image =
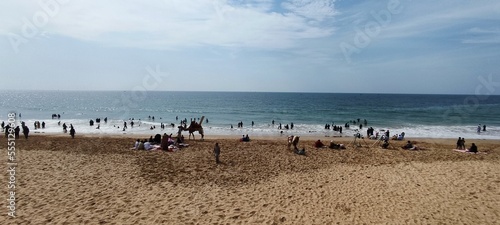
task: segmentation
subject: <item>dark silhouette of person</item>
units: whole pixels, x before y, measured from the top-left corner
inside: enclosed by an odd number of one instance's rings
[[[216,143],[214,147],[214,154],[216,162],[216,164],[219,164],[220,162],[219,158],[220,156],[220,148],[219,143]]]
[[[6,139],[11,131],[10,130],[10,128],[11,128],[9,124],[8,124],[3,128],[5,128],[4,132],[5,130],[5,137]]]
[[[14,128],[15,135],[15,139],[19,139],[20,131],[19,125],[18,127],[17,125],[15,129]]]
[[[25,139],[28,139],[29,132],[29,128],[27,126],[23,126],[23,133],[25,137]]]
[[[384,140],[383,144],[380,146],[384,149],[387,149],[389,145],[389,142],[386,140]]]
[[[461,149],[462,145],[462,140],[460,136],[457,141],[457,145],[456,149]]]
[[[160,144],[162,140],[162,138],[161,134],[156,134],[154,138],[154,143],[156,143]]]
[[[468,152],[470,152],[477,153],[478,151],[477,147],[474,142],[473,144],[472,142],[470,149],[469,147]]]
[[[401,148],[405,149],[412,149],[413,148],[413,144],[409,141],[408,140],[406,145]]]
[[[486,131],[486,125],[483,125],[483,131]]]
[[[71,125],[70,132],[71,137],[74,138],[76,132],[75,131],[74,127]]]

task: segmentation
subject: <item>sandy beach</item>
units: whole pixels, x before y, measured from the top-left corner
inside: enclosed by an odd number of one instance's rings
[[[415,139],[416,144],[427,149],[418,151],[401,150],[403,142],[391,141],[393,149],[385,150],[373,145],[374,140],[361,141],[362,147],[356,149],[349,145],[346,150],[318,149],[313,147],[314,140],[320,139],[327,145],[332,137],[311,137],[300,141],[299,148],[306,147],[306,156],[296,155],[286,147],[286,137],[261,137],[250,142],[239,142],[236,137],[210,137],[204,140],[188,141],[189,147],[176,152],[130,150],[136,137],[125,136],[81,137],[33,135],[28,140],[20,139],[16,141],[17,170],[16,175],[16,219],[7,216],[7,172],[2,173],[3,214],[0,218],[0,224],[262,224],[498,224],[500,214],[500,140],[466,140],[466,147],[475,142],[481,154],[462,153],[453,151],[456,141],[451,139]],[[215,142],[221,145],[221,164],[216,165],[212,152]],[[337,143],[349,144],[352,138],[332,138]],[[7,170],[7,155],[4,153],[4,171]],[[6,152],[7,144],[2,144],[2,152]]]

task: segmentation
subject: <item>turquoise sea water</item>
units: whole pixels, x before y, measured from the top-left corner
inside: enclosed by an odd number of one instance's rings
[[[338,135],[338,132],[323,129],[326,124],[344,125],[350,121],[367,120],[368,126],[377,129],[390,129],[393,134],[401,132],[414,137],[445,137],[454,138],[460,136],[472,138],[500,139],[500,96],[434,95],[368,94],[302,93],[223,92],[172,92],[66,91],[0,91],[0,120],[6,120],[9,112],[21,113],[21,117],[17,121],[26,121],[30,126],[35,120],[47,122],[47,128],[42,132],[55,134],[63,129],[56,125],[59,120],[51,120],[51,113],[61,114],[61,122],[73,124],[79,133],[175,133],[176,129],[168,128],[163,131],[159,129],[161,123],[178,125],[181,119],[191,120],[204,116],[209,120],[204,122],[205,134],[223,134],[279,135],[278,124],[294,124],[294,130],[284,130],[284,134],[317,135]],[[108,124],[102,124],[99,130],[88,125],[89,119],[108,117]],[[136,123],[141,120],[141,127],[124,130],[117,127],[133,118]],[[356,132],[353,128],[359,128],[359,123],[351,124],[350,129],[344,129],[343,135],[351,135]],[[477,134],[476,128],[480,124],[487,124],[487,131]],[[238,122],[243,122],[243,128],[237,127]],[[156,126],[156,130],[150,131],[150,126]],[[155,121],[148,118],[154,115]],[[275,125],[270,124],[274,119]],[[251,126],[252,120],[255,125]]]

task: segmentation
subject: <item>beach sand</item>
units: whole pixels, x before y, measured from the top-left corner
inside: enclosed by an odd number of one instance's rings
[[[360,141],[365,146],[355,149],[349,145],[346,150],[316,149],[312,147],[315,139],[320,139],[327,145],[332,138],[310,137],[300,142],[299,147],[306,147],[307,156],[296,155],[286,148],[286,137],[261,138],[245,143],[239,142],[236,137],[220,137],[203,140],[189,141],[189,147],[173,153],[158,151],[149,152],[130,150],[136,137],[81,137],[33,135],[29,140],[20,139],[16,141],[17,164],[16,181],[16,218],[7,217],[7,208],[3,207],[0,224],[226,224],[498,224],[500,219],[500,140],[466,140],[467,147],[474,141],[483,154],[455,153],[455,139],[419,139],[414,141],[428,150],[410,151],[400,149],[404,142],[391,142],[396,149],[384,150],[378,147],[366,148],[372,145],[373,140]],[[222,164],[216,165],[212,152],[215,141],[220,143]],[[8,175],[5,171],[1,177],[2,196],[6,196]],[[334,138],[335,142],[348,144],[352,138]],[[1,150],[5,153],[8,145],[3,144]],[[5,170],[7,155],[4,154]],[[4,207],[9,203],[4,198]]]

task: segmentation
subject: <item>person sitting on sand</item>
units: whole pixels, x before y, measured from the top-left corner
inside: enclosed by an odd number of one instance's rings
[[[151,142],[147,141],[145,141],[144,144],[144,149],[147,151],[152,149],[153,148]]]
[[[141,140],[137,139],[134,144],[134,147],[131,149],[138,150],[139,145],[140,141]]]
[[[295,149],[294,152],[299,155],[305,155],[305,148],[304,148],[300,150],[299,149]]]
[[[409,150],[413,148],[413,144],[409,141],[407,141],[407,144],[401,148]]]
[[[153,143],[158,144],[160,144],[162,139],[162,136],[160,134],[156,134],[153,140]]]
[[[386,140],[384,140],[383,144],[380,146],[384,149],[387,149],[389,145],[389,142]]]
[[[331,140],[329,147],[331,149],[345,149],[345,146],[342,144],[336,144],[332,141]]]
[[[145,150],[144,141],[141,140],[139,143],[137,150]]]
[[[240,141],[245,142],[249,142],[250,140],[249,135],[248,137],[248,133],[246,136],[244,134],[243,136],[240,140]]]
[[[169,137],[165,132],[161,140],[161,149],[167,151],[168,149],[169,144],[168,141]]]
[[[466,150],[468,151],[467,152],[477,153],[478,152],[477,145],[476,147],[475,143],[472,143],[470,148]]]
[[[299,138],[301,137],[297,136],[292,136],[294,135],[288,137],[288,147],[289,149],[291,145],[292,146],[294,147],[294,150],[298,150],[297,146],[299,141]]]
[[[176,142],[179,144],[183,143],[183,136],[177,136]]]
[[[323,148],[325,145],[319,140],[317,140],[314,145],[316,148]]]

